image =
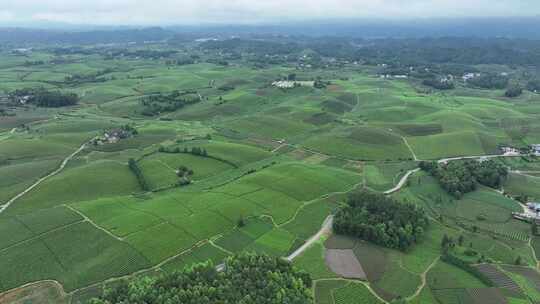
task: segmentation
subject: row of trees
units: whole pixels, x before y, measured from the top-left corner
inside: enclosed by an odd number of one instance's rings
[[[404,251],[419,241],[428,225],[428,219],[423,210],[414,205],[400,203],[391,198],[379,193],[367,191],[354,192],[349,196],[346,205],[340,208],[337,212],[334,218],[333,228],[336,233],[353,236],[379,245]]]
[[[161,113],[169,112],[173,112],[186,106],[197,103],[201,101],[201,97],[195,92],[185,92],[175,91],[169,94],[163,94],[161,93],[141,98],[141,103],[143,106],[142,114],[146,116],[153,116],[158,115]]]
[[[161,146],[158,148],[158,152],[165,153],[178,153],[191,154],[197,156],[209,158],[217,160],[228,164],[235,168],[238,168],[238,165],[226,159],[224,159],[220,157],[209,154],[205,148],[199,147],[190,147],[192,148],[185,147],[182,149],[179,147],[172,148]]]
[[[226,258],[224,271],[218,271],[211,262],[195,265],[182,271],[166,274],[156,278],[148,277],[139,278],[129,283],[125,283],[105,292],[104,296],[98,299],[91,299],[90,304],[126,304],[131,303],[164,304],[174,303],[193,304],[227,303],[244,304],[280,304],[285,303],[304,304],[313,303],[313,297],[310,289],[312,281],[308,274],[293,267],[291,263],[283,259],[269,256],[246,253]]]
[[[134,173],[142,190],[147,191],[150,189],[142,172],[136,161],[132,158],[130,158],[128,162],[129,169]]]
[[[180,147],[172,148],[167,148],[163,146],[158,147],[158,152],[165,153],[178,153],[191,154],[197,156],[206,157],[210,156],[209,155],[206,149],[199,147],[191,147],[193,148],[184,147],[182,150]]]
[[[444,164],[439,164],[436,162],[428,162],[424,161],[420,163],[420,168],[436,178],[443,189],[456,198],[459,199],[466,193],[474,191],[479,183],[485,186],[496,188],[500,187],[508,175],[508,169],[500,163],[492,160],[488,160],[480,162],[473,160],[455,161]]]
[[[79,99],[78,95],[73,93],[69,93],[58,91],[50,91],[43,88],[27,88],[23,89],[19,89],[14,91],[9,94],[9,97],[12,103],[17,104],[31,104],[35,105],[39,107],[61,107],[74,105],[78,103]]]
[[[114,72],[114,70],[110,68],[105,68],[107,69],[100,70],[94,73],[88,74],[76,74],[70,75],[65,77],[65,82],[73,84],[76,84],[92,82],[104,82],[108,80],[107,78],[101,77],[101,76]]]

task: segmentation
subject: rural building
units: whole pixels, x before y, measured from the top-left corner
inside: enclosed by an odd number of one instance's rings
[[[133,134],[129,131],[121,128],[116,128],[118,129],[113,129],[105,131],[105,133],[101,136],[97,138],[96,138],[92,141],[94,145],[102,145],[107,143],[112,144],[112,143],[116,143],[122,139],[130,138]]]
[[[482,74],[478,73],[467,73],[462,76],[463,81],[465,82],[476,77],[478,77]]]
[[[409,77],[406,75],[393,75],[387,74],[383,74],[379,76],[382,79],[406,79]]]
[[[529,209],[536,212],[540,212],[540,203],[536,202],[531,202],[526,204]]]
[[[272,83],[272,86],[280,88],[286,88],[284,89],[297,87],[299,86],[312,87],[313,87],[315,83],[314,81],[276,81]]]
[[[519,149],[513,147],[507,146],[503,146],[499,149],[502,151],[503,155],[508,156],[519,156],[520,154],[520,153]]]
[[[531,144],[532,153],[536,155],[536,156],[540,156],[540,144],[533,144],[532,146]]]

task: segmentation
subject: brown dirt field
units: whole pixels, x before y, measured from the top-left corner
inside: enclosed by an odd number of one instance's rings
[[[361,265],[358,261],[354,253],[351,249],[327,249],[325,253],[325,261],[329,268],[335,273],[345,278],[350,279],[357,279],[364,280],[366,279],[366,275]]]
[[[508,266],[503,266],[503,269],[523,276],[529,280],[534,285],[536,290],[540,292],[540,274],[533,269],[525,267],[506,265]]]
[[[471,296],[475,304],[506,304],[508,303],[506,299],[498,288],[476,288],[474,289],[467,289],[468,292]]]
[[[311,156],[310,156],[304,160],[306,162],[312,164],[319,164],[323,162],[329,158],[329,157],[325,155],[315,154]]]
[[[280,144],[272,140],[260,138],[253,137],[249,137],[246,141],[260,147],[270,149],[274,149],[281,145]]]
[[[328,87],[327,85],[327,90],[334,92],[341,91],[344,89],[341,86],[337,85],[329,85]]]
[[[370,282],[375,282],[381,279],[385,272],[389,261],[386,252],[381,248],[363,241],[359,241],[353,250],[357,259],[363,266],[363,268]]]
[[[516,292],[521,292],[521,288],[507,275],[503,272],[498,269],[497,267],[490,264],[482,264],[475,267],[494,283],[496,287],[512,290]]]
[[[288,153],[287,154],[287,155],[297,160],[303,160],[314,155],[310,152],[302,149],[296,149]]]
[[[56,282],[52,281],[44,281],[32,284],[0,294],[0,304],[25,304],[29,303],[36,304],[65,304],[69,303],[69,296],[65,294],[63,287]]]

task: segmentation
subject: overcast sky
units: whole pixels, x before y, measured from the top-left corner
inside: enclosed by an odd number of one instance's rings
[[[183,24],[218,23],[274,23],[286,21],[345,18],[390,18],[394,19],[409,18],[470,17],[507,16],[540,16],[540,0],[0,0],[0,23],[26,23],[48,21],[81,24],[114,25],[160,25]]]

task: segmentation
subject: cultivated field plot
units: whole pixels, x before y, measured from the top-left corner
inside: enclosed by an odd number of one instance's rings
[[[306,140],[303,144],[309,148],[329,155],[356,160],[404,160],[412,158],[412,154],[405,144],[401,137],[387,130],[369,127],[359,127],[346,129],[324,134],[318,134]]]
[[[147,275],[178,270],[206,260],[216,265],[232,254],[251,251],[286,257],[317,232],[326,218],[342,204],[350,191],[364,187],[381,192],[394,187],[407,171],[418,167],[418,160],[433,160],[452,156],[498,154],[500,144],[526,145],[540,142],[538,95],[528,92],[516,100],[502,97],[504,91],[469,88],[460,83],[455,90],[443,91],[429,89],[414,80],[379,78],[380,66],[348,65],[299,69],[290,62],[257,64],[242,51],[239,58],[223,58],[227,52],[216,51],[202,52],[199,44],[167,46],[166,50],[179,48],[177,54],[145,56],[163,51],[161,43],[126,46],[124,56],[110,55],[119,49],[109,46],[74,48],[72,53],[62,54],[68,49],[35,49],[22,57],[0,49],[0,106],[12,90],[37,87],[75,93],[81,98],[77,105],[58,108],[10,105],[7,116],[0,116],[0,206],[61,165],[62,161],[82,145],[112,129],[128,126],[138,134],[103,144],[88,144],[58,172],[15,201],[0,216],[0,292],[37,280],[57,280],[67,293],[82,287],[73,295],[72,303],[83,302],[119,282],[109,279],[139,272]],[[481,255],[495,263],[514,264],[517,258],[530,267],[537,264],[530,248],[540,249],[539,237],[532,237],[529,224],[511,220],[511,213],[522,211],[518,203],[484,187],[457,200],[441,189],[435,179],[417,171],[393,197],[424,207],[432,220],[420,243],[403,253],[337,235],[318,241],[299,256],[293,263],[313,276],[315,303],[332,304],[382,303],[371,291],[387,301],[414,296],[426,274],[428,283],[410,303],[503,303],[505,296],[510,304],[525,299],[539,300],[538,277],[532,268],[506,267],[486,270],[498,286],[491,289],[466,272],[439,260],[443,235],[464,241],[454,251],[458,257],[475,264]],[[527,195],[533,200],[540,199],[539,161],[531,157],[499,160],[514,170],[529,171],[525,174],[511,173],[503,189],[513,195]],[[64,294],[55,286],[44,282],[15,295],[19,304],[29,300],[62,303]],[[189,105],[180,100],[149,105],[143,101],[175,92],[195,97]],[[284,90],[271,85],[275,80],[295,76],[304,86]],[[185,166],[193,171],[190,185],[179,186],[178,168]],[[131,158],[136,162],[149,190],[128,165]],[[206,150],[207,157],[183,152],[195,148]],[[193,63],[182,65],[171,62],[191,57]],[[481,70],[493,69],[499,72],[500,66],[473,66]],[[328,85],[322,87],[310,85],[316,78]],[[465,254],[469,247],[478,254],[472,257]]]
[[[347,252],[352,251],[356,259],[360,264],[361,268],[374,291],[381,297],[387,300],[392,300],[399,296],[406,297],[413,294],[420,282],[419,276],[407,270],[400,265],[405,260],[399,261],[403,258],[399,253],[392,251],[363,242],[360,242],[346,237],[338,236],[331,236],[325,243],[325,247],[329,250],[345,251]],[[326,257],[328,263],[328,254]]]
[[[495,266],[488,264],[477,265],[476,268],[494,283],[496,287],[508,289],[515,292],[520,293],[522,292],[520,288],[510,277],[500,270]]]
[[[351,279],[366,279],[366,275],[362,267],[358,261],[352,249],[327,249],[325,255],[325,259],[326,263],[331,270],[335,273],[344,278]]]

